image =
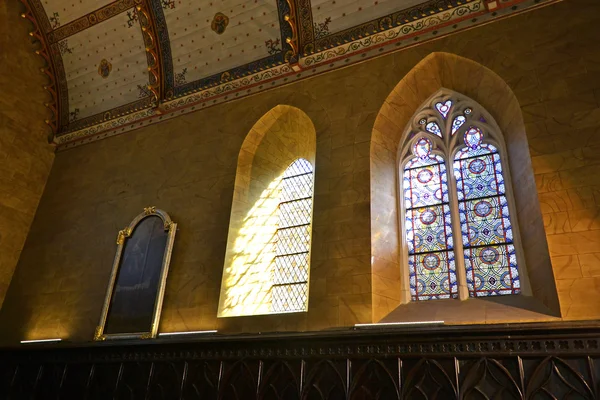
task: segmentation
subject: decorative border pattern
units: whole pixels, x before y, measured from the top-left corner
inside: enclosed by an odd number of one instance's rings
[[[57,42],[84,30],[98,23],[102,22],[126,11],[130,9],[135,5],[141,3],[141,0],[118,0],[86,15],[68,23],[48,33],[48,38],[51,43]]]
[[[141,105],[136,102],[131,115],[120,114],[118,120],[100,121],[96,125],[84,127],[79,130],[71,129],[66,133],[58,135],[55,140],[61,150],[118,134],[166,119],[253,94],[265,89],[279,86],[394,51],[513,14],[556,3],[563,0],[514,0],[501,3],[494,1],[488,3],[484,0],[467,0],[454,8],[446,9],[383,31],[321,51],[300,58],[298,64],[282,63],[272,66],[258,64],[266,59],[242,67],[203,80],[204,85],[195,82],[179,88],[187,88],[176,93],[162,90],[164,101],[156,110],[140,110]],[[156,0],[150,0],[155,17],[163,67],[163,81],[166,89],[169,81],[174,79],[166,24],[163,14],[162,19],[155,16],[162,11]],[[297,36],[301,47],[306,34],[302,27],[302,14],[310,0],[294,0],[292,4],[296,5],[296,14],[300,20]],[[290,14],[288,0],[277,0],[286,7],[279,12],[283,19]],[[280,26],[290,28],[282,37],[293,38],[292,27],[286,23]],[[441,0],[436,0],[427,4],[438,4]],[[288,47],[288,55],[293,51]],[[284,62],[291,60],[284,57]]]
[[[301,66],[308,67],[351,53],[400,38],[406,38],[413,34],[429,30],[442,25],[464,18],[465,16],[472,17],[485,10],[485,6],[482,0],[466,0],[467,4],[457,6],[446,11],[442,11],[424,18],[411,22],[403,23],[399,28],[386,29],[363,38],[351,41],[347,36],[354,37],[355,30],[346,31],[337,36],[327,36],[317,42],[316,46],[328,49],[315,53],[311,52],[311,54],[301,59]],[[341,42],[345,43],[334,48],[332,43],[340,43],[340,37],[345,37]],[[377,32],[377,27],[372,29]],[[364,26],[360,29],[367,29]],[[359,33],[356,37],[361,37]]]
[[[30,32],[30,36],[40,43],[40,48],[34,52],[46,61],[46,67],[39,70],[49,78],[50,83],[43,88],[50,93],[52,100],[44,105],[51,110],[52,115],[50,119],[44,121],[51,129],[53,136],[59,132],[62,120],[61,113],[65,106],[62,95],[64,86],[62,84],[65,80],[64,69],[61,61],[57,62],[54,57],[54,52],[57,50],[48,45],[47,37],[45,32],[50,28],[49,20],[40,4],[34,0],[20,0],[26,8],[26,12],[21,14],[22,18],[27,19],[33,24],[34,30]]]
[[[179,86],[175,86],[175,81],[172,58],[166,20],[158,0],[151,0],[152,8],[157,27],[163,65],[164,76],[163,81],[164,85],[165,100],[186,96],[198,91],[212,88],[219,85],[226,84],[234,80],[248,76],[254,73],[278,66],[290,61],[297,52],[293,47],[295,35],[290,17],[294,14],[290,6],[290,0],[277,0],[281,36],[282,50],[277,53],[256,61],[251,62],[243,66],[230,69],[226,71]]]

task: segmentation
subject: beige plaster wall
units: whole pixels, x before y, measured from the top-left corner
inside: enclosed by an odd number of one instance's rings
[[[48,82],[40,72],[45,63],[34,52],[38,47],[32,41],[28,34],[32,27],[30,23],[19,16],[25,9],[16,0],[0,1],[0,306],[1,308],[23,246],[50,171],[54,156],[52,147],[47,144],[47,136],[51,129],[43,122],[50,115],[43,103],[49,101],[49,96],[43,88]]]
[[[377,114],[394,87],[418,63],[432,52],[450,52],[479,63],[500,76],[514,92],[522,111],[562,314],[565,319],[600,318],[600,158],[595,149],[600,137],[600,35],[600,3],[595,0],[569,0],[559,4],[490,24],[281,88],[183,116],[127,134],[59,153],[2,310],[0,325],[11,327],[0,332],[2,342],[59,335],[75,341],[91,339],[99,316],[114,254],[116,233],[146,206],[155,205],[168,211],[179,226],[165,298],[160,329],[164,331],[218,328],[222,332],[317,329],[340,327],[373,320],[371,258],[371,233],[370,192],[370,139]],[[311,289],[326,295],[311,301],[308,314],[216,319],[237,160],[244,138],[259,118],[278,104],[292,105],[306,113],[314,125],[317,136]],[[505,310],[507,322],[513,317]]]

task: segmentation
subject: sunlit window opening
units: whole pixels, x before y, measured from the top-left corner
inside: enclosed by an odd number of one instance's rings
[[[298,159],[288,167],[284,174],[281,185],[280,203],[278,210],[278,226],[276,238],[276,254],[274,262],[272,296],[271,308],[273,312],[284,312],[303,311],[307,309],[308,291],[308,276],[310,245],[310,227],[312,215],[313,175],[312,165],[306,159]]]
[[[239,154],[229,227],[219,301],[218,318],[300,312],[308,311],[311,233],[316,142],[316,131],[310,118],[300,109],[280,104],[268,112],[255,124],[246,137]]]
[[[460,280],[459,268],[464,269],[463,281],[470,297],[478,297],[521,293],[517,255],[518,251],[509,211],[511,207],[498,144],[503,143],[494,125],[489,123],[475,103],[450,99],[446,97],[418,113],[413,124],[410,138],[404,151],[401,184],[404,195],[404,230],[407,251],[411,299],[415,301],[458,297]],[[452,180],[448,179],[447,170],[453,171]]]

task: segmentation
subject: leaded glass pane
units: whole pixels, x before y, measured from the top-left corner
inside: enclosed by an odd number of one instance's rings
[[[311,198],[313,190],[313,173],[308,173],[297,176],[285,178],[282,181],[280,201],[283,202],[304,198]]]
[[[273,283],[277,285],[282,284],[287,284],[301,282],[306,282],[308,279],[308,267],[309,261],[307,252],[298,254],[279,256],[275,257],[275,265],[273,277]]]
[[[274,260],[272,273],[271,308],[273,312],[305,311],[307,307],[310,236],[310,227],[312,212],[313,178],[312,167],[308,160],[298,159],[285,171],[281,186],[280,202],[278,212],[278,228],[275,243],[276,256]]]
[[[404,170],[403,185],[406,211],[405,216],[405,225],[409,256],[410,282],[411,296],[413,300],[427,300],[439,298],[457,297],[456,272],[455,268],[453,248],[450,210],[448,203],[448,190],[446,166],[442,157],[431,155],[432,143],[427,139],[420,139],[414,147],[413,152],[417,157],[408,162]]]
[[[446,167],[442,160],[442,163],[422,167],[407,169],[404,172],[404,198],[406,208],[418,207],[448,202],[448,189]]]
[[[272,310],[275,312],[282,312],[305,311],[308,298],[308,287],[306,283],[300,283],[298,284],[293,284],[274,286],[272,288]]]
[[[458,197],[459,200],[493,196],[505,193],[505,188],[500,158],[499,154],[495,153],[456,160],[454,163],[454,173],[457,181]]]
[[[453,298],[457,297],[458,291],[454,255],[453,251],[418,254],[409,256],[410,283],[411,295],[412,300],[425,300],[449,298]]]
[[[464,252],[467,276],[467,284],[471,297],[478,297],[494,295],[512,294],[516,294],[520,292],[520,283],[516,259],[516,254],[515,247],[511,244],[506,245],[480,247],[465,249]]]
[[[301,225],[310,224],[312,209],[312,198],[307,198],[303,199],[281,203],[279,207],[279,228]]]
[[[454,163],[454,173],[457,183],[457,194],[459,202],[459,211],[469,294],[473,297],[520,293],[520,287],[513,233],[510,219],[508,202],[505,196],[505,186],[500,157],[495,147],[481,143],[483,135],[479,129],[471,128],[465,133],[464,141],[467,146],[457,153]]]
[[[314,172],[312,166],[308,160],[302,158],[297,160],[288,167],[284,173],[283,177],[286,178]]]
[[[435,104],[435,107],[438,111],[443,117],[444,119],[448,117],[447,116],[449,112],[452,105],[452,101],[448,99],[445,103],[439,102]]]
[[[277,232],[277,242],[276,249],[277,255],[291,254],[293,253],[308,252],[310,239],[309,230],[309,225],[303,225],[301,226],[286,228],[280,228]]]
[[[512,242],[513,238],[512,228],[510,223],[507,200],[504,196],[500,196],[461,202],[459,204],[459,212],[464,246],[476,246]]]
[[[408,210],[406,214],[406,232],[408,247],[411,254],[415,253],[432,252],[453,248],[450,209],[448,205],[438,205]]]
[[[460,115],[456,117],[455,117],[453,121],[451,131],[452,135],[454,135],[459,128],[463,125],[466,120],[466,119],[464,116]]]
[[[435,122],[431,122],[426,125],[426,129],[427,131],[436,135],[440,137],[442,137],[442,133],[440,128],[438,124]]]

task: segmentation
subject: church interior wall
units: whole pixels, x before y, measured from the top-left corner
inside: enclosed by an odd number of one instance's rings
[[[0,6],[0,86],[0,308],[4,299],[35,213],[54,159],[54,151],[47,141],[49,129],[44,120],[48,118],[49,112],[44,105],[51,96],[42,88],[49,82],[39,71],[44,65],[42,58],[34,54],[34,46],[29,35],[28,24],[23,22],[19,16],[22,11],[17,2],[3,1]]]
[[[0,315],[1,341],[8,342],[30,338],[61,337],[76,341],[90,341],[97,325],[114,256],[117,232],[145,207],[155,206],[167,211],[179,227],[173,251],[159,331],[173,331],[217,329],[223,333],[311,330],[345,327],[379,320],[384,315],[378,307],[392,308],[399,300],[381,288],[385,281],[373,282],[371,236],[379,234],[371,229],[370,141],[377,115],[397,83],[432,52],[452,53],[480,64],[499,75],[513,91],[519,103],[526,132],[538,196],[559,303],[556,320],[600,319],[600,52],[600,4],[594,0],[571,0],[459,33],[243,99],[225,103],[104,140],[58,152]],[[323,294],[310,300],[308,313],[226,318],[217,318],[217,313],[239,152],[246,136],[261,117],[278,105],[296,106],[310,118],[316,130],[315,186],[310,291]],[[518,172],[512,167],[513,180],[518,182]],[[382,290],[373,296],[374,285]],[[503,110],[488,110],[492,115]]]

